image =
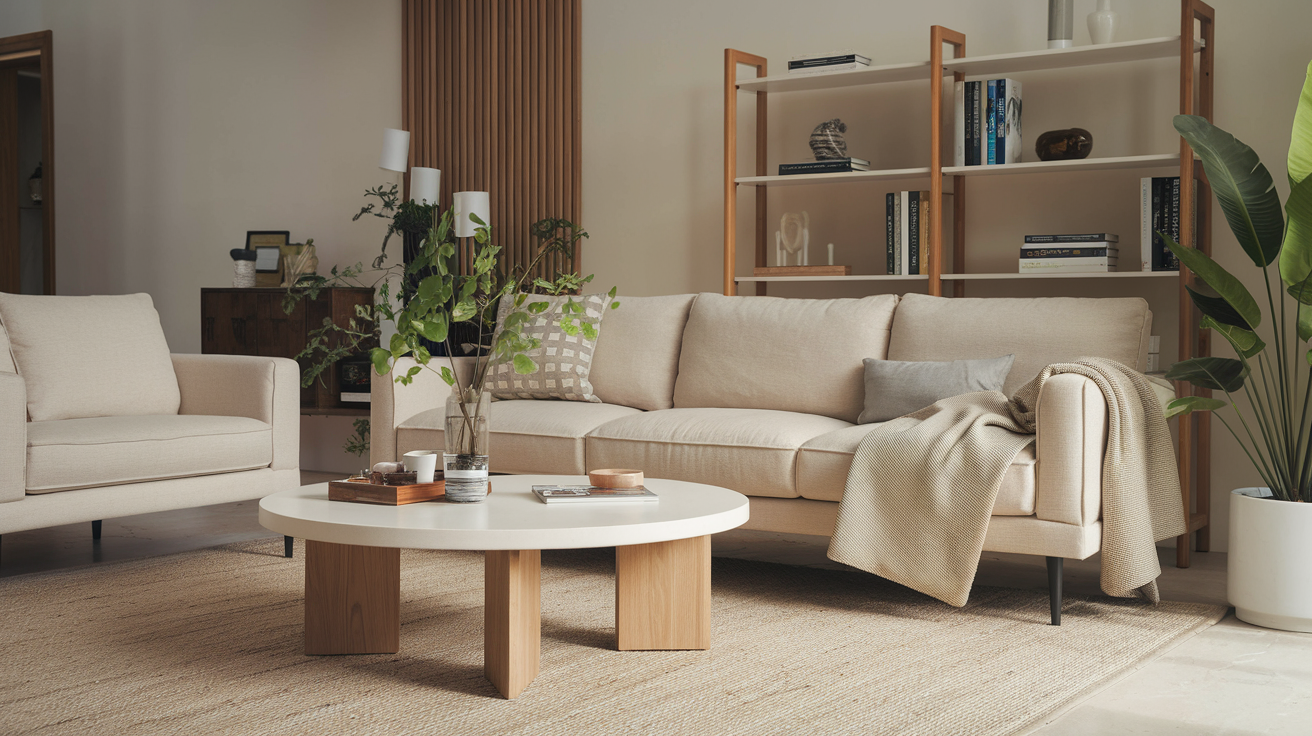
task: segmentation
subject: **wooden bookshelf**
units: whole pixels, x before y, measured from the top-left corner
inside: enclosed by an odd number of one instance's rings
[[[1097,45],[967,57],[965,35],[947,27],[930,26],[929,61],[888,65],[824,74],[769,76],[766,58],[729,48],[725,52],[724,209],[724,294],[739,294],[739,284],[754,284],[754,294],[766,295],[769,283],[806,282],[923,283],[927,294],[943,296],[946,281],[953,297],[964,296],[969,283],[1012,280],[1055,282],[1078,278],[1087,282],[1143,283],[1145,288],[1169,288],[1173,279],[1179,306],[1179,359],[1210,355],[1210,333],[1198,328],[1198,318],[1186,288],[1196,281],[1185,267],[1178,272],[1121,272],[1080,274],[964,273],[967,249],[966,183],[969,178],[1105,171],[1168,171],[1180,173],[1180,240],[1211,254],[1211,192],[1189,145],[1181,138],[1177,152],[971,167],[944,166],[944,130],[951,130],[951,110],[944,110],[944,77],[963,82],[967,75],[996,77],[1105,64],[1177,59],[1181,113],[1213,118],[1214,10],[1202,0],[1181,0],[1180,35]],[[843,185],[900,180],[911,188],[928,189],[935,217],[930,218],[926,273],[910,276],[871,274],[779,276],[755,275],[768,266],[766,210],[771,187]],[[855,93],[878,93],[864,88],[887,84],[925,84],[929,98],[930,148],[928,166],[849,173],[773,176],[767,173],[767,105],[770,94],[850,88]],[[1177,540],[1177,566],[1190,566],[1190,533],[1195,533],[1198,551],[1210,549],[1210,413],[1191,414],[1180,422],[1178,455],[1182,501],[1190,531]],[[737,189],[740,185],[754,187],[754,275],[736,275]],[[737,149],[738,98],[741,92],[755,94],[755,151],[752,175],[739,175]],[[944,221],[952,217],[951,272],[945,272]],[[1177,381],[1176,394],[1209,396],[1211,392]],[[739,80],[740,65],[754,67],[755,77]],[[1198,194],[1198,213],[1193,214],[1195,188]]]

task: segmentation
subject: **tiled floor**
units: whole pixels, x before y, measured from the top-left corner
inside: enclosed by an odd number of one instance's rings
[[[1082,702],[1036,732],[1045,736],[1102,734],[1312,734],[1312,634],[1290,634],[1252,627],[1230,616],[1220,624],[1205,631]],[[89,523],[5,535],[0,543],[0,577],[203,548],[241,540],[275,536],[258,525],[256,501],[108,520],[104,521],[102,542],[93,545]],[[714,554],[800,565],[838,567],[824,556],[828,538],[739,531],[716,536]],[[1191,569],[1175,569],[1173,552],[1163,551],[1162,595],[1168,599],[1225,603],[1225,554],[1198,554]],[[1043,559],[1014,555],[986,554],[976,579],[979,584],[1046,589],[1046,573]],[[1068,594],[1098,595],[1098,560],[1067,562],[1064,584]],[[303,482],[317,482],[326,478],[305,472]]]

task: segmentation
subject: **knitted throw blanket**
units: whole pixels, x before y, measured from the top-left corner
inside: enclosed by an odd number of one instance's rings
[[[959,607],[966,605],[993,508],[1006,469],[1035,437],[1035,409],[1042,386],[1051,375],[1073,373],[1090,378],[1103,393],[1109,410],[1107,447],[1102,468],[1102,589],[1111,596],[1130,597],[1138,593],[1154,603],[1159,600],[1156,581],[1160,571],[1155,542],[1184,533],[1185,528],[1175,454],[1161,405],[1145,376],[1115,361],[1093,358],[1048,366],[1009,401],[1001,392],[980,392],[953,397],[884,424],[867,434],[854,456],[828,554],[831,559],[884,577]]]

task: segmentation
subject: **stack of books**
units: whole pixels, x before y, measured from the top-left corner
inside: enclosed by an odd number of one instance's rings
[[[917,275],[928,272],[928,251],[929,227],[931,212],[929,191],[902,191],[886,194],[886,255],[887,275]]]
[[[954,166],[990,165],[1020,163],[1022,147],[1021,124],[1021,82],[1007,78],[994,80],[957,82],[954,89],[955,101]]]
[[[847,158],[819,160],[779,165],[779,175],[786,175],[809,174],[867,171],[870,169],[870,162],[864,159],[852,157]]]
[[[1141,179],[1141,268],[1145,271],[1179,271],[1180,265],[1175,255],[1168,250],[1165,240],[1158,233],[1165,233],[1178,243],[1180,236],[1180,219],[1179,214],[1180,184],[1179,177],[1146,177]]]
[[[1119,235],[1108,233],[1084,233],[1077,234],[1027,235],[1020,254],[1019,273],[1101,273],[1117,271]]]
[[[790,74],[807,74],[849,70],[864,68],[870,66],[870,59],[865,56],[848,52],[837,52],[830,54],[816,55],[812,54],[793,57],[788,64],[788,70]]]

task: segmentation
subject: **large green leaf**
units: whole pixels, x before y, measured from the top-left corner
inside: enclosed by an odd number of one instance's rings
[[[1184,361],[1174,364],[1165,376],[1169,380],[1183,380],[1197,387],[1230,392],[1238,391],[1243,385],[1249,373],[1249,368],[1237,359],[1210,357],[1201,357]]]
[[[1194,303],[1205,316],[1211,318],[1221,324],[1234,326],[1247,330],[1252,329],[1248,323],[1226,300],[1218,295],[1215,291],[1201,284],[1199,288],[1185,286]]]
[[[1288,157],[1288,172],[1291,182],[1300,182],[1308,178],[1308,174],[1312,172],[1312,64],[1310,62],[1300,96],[1294,120]]]
[[[1297,328],[1297,332],[1300,340],[1305,341],[1312,340],[1312,307],[1305,306],[1298,311]]]
[[[1271,175],[1251,148],[1200,116],[1178,115],[1174,118],[1175,128],[1201,158],[1211,187],[1238,241],[1255,265],[1263,267],[1273,262],[1279,253],[1284,227],[1282,208]]]
[[[1282,248],[1279,259],[1279,267],[1282,281],[1291,287],[1300,286],[1312,295],[1312,286],[1307,283],[1312,280],[1312,177],[1307,177],[1300,181],[1291,183],[1291,192],[1285,204],[1287,219]]]
[[[1162,234],[1167,246],[1181,261],[1230,305],[1251,328],[1255,328],[1261,324],[1261,311],[1252,295],[1240,281],[1200,250],[1190,247],[1183,247],[1166,235]]]
[[[1178,415],[1186,415],[1194,411],[1211,411],[1227,406],[1227,402],[1217,399],[1198,396],[1184,396],[1173,400],[1167,404],[1164,416],[1168,419]]]
[[[1200,322],[1200,329],[1212,329],[1222,335],[1243,358],[1250,358],[1263,350],[1267,346],[1256,333],[1234,326],[1217,322],[1204,314]],[[1308,314],[1312,314],[1311,309]]]

